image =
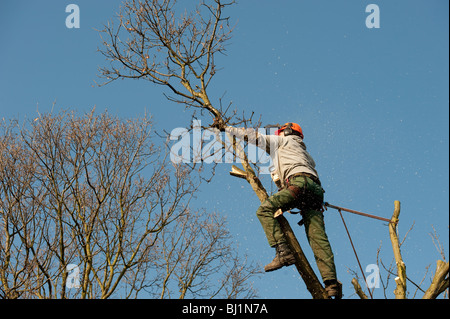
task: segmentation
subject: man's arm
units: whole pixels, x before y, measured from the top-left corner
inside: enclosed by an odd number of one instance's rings
[[[274,135],[268,135],[260,133],[255,129],[251,128],[237,128],[226,126],[224,131],[229,134],[236,137],[238,139],[242,140],[246,139],[250,143],[256,145],[260,148],[264,150],[270,155],[270,148],[275,147],[279,137]]]

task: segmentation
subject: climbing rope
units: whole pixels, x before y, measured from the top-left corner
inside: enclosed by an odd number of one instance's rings
[[[365,275],[363,270],[357,253],[352,240],[351,236],[349,232],[346,224],[342,214],[341,209],[337,209],[339,213],[345,228],[349,239],[354,253],[360,269],[365,282],[367,286],[367,282]],[[372,300],[373,298],[373,296],[371,290],[367,287],[369,292]]]
[[[384,221],[391,223],[397,223],[397,221],[393,221],[389,219],[357,211],[329,204],[326,202],[322,204],[325,208],[327,207],[332,208],[338,210],[340,216],[343,223],[349,239],[354,253],[358,264],[366,285],[368,289],[371,299],[373,299],[372,291],[370,289],[367,284],[367,281],[363,270],[357,253],[354,244],[347,226],[343,216],[342,211],[348,212],[362,216]],[[275,214],[274,217],[276,217],[284,213],[280,208]],[[288,210],[288,212],[292,214],[297,214],[302,212],[300,211],[296,211]],[[299,226],[302,226],[304,224],[304,220],[302,218],[298,223]]]
[[[392,221],[386,218],[381,217],[365,213],[360,212],[353,210],[329,204],[329,203],[325,202],[323,206],[328,207],[335,209],[337,209],[339,213],[347,233],[349,239],[358,264],[363,277],[369,292],[371,299],[373,299],[373,296],[371,291],[367,285],[367,281],[363,270],[357,253],[355,248],[349,231],[345,222],[344,218],[342,214],[342,210],[355,214],[375,219],[385,221],[392,223]]]
[[[353,210],[346,208],[341,207],[329,204],[330,203],[325,202],[323,205],[326,207],[332,208],[338,210],[340,210],[363,216],[367,217],[384,221],[391,223],[396,223],[398,222],[394,222],[389,219],[361,212]]]

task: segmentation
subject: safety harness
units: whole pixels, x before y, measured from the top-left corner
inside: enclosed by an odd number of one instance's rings
[[[322,210],[323,203],[321,199],[308,188],[308,178],[312,180],[315,183],[321,186],[320,180],[315,176],[311,174],[307,173],[299,173],[291,175],[286,181],[287,188],[292,194],[296,201],[296,207],[301,211],[309,209],[318,210]],[[304,181],[303,187],[299,187],[291,183],[291,179],[299,176],[303,177]],[[325,192],[323,189],[322,187],[322,191]]]

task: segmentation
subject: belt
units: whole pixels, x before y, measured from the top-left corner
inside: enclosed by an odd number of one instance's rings
[[[315,176],[311,174],[307,173],[297,173],[290,176],[289,176],[287,180],[290,181],[290,179],[296,177],[300,176],[304,176],[309,178],[315,182],[317,184],[321,186],[321,183],[319,179]]]

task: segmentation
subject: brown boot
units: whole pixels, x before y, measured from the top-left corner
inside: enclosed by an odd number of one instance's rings
[[[334,298],[335,299],[341,299],[342,297],[342,284],[340,281],[336,280],[328,280],[326,281],[325,282],[325,289],[330,299]]]
[[[268,272],[276,270],[281,268],[284,266],[289,266],[295,263],[295,257],[287,243],[281,243],[277,245],[276,246],[276,255],[272,262],[265,266],[264,268],[265,272]]]

